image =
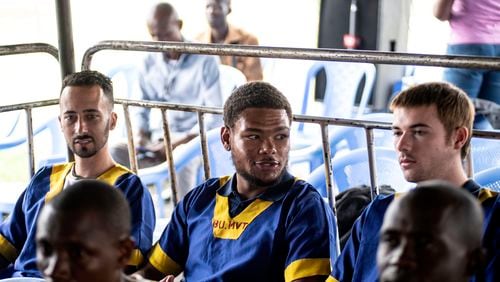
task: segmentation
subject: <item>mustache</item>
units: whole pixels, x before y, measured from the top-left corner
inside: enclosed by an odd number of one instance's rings
[[[94,140],[95,139],[91,136],[87,134],[84,134],[75,136],[72,138],[73,142],[75,142],[79,140],[88,139]]]

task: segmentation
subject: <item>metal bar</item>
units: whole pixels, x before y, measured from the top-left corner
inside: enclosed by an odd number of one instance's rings
[[[203,160],[204,174],[205,180],[209,179],[211,175],[210,169],[210,165],[208,153],[208,149],[207,138],[205,130],[205,120],[204,113],[202,112],[198,112],[198,120],[200,139],[200,143],[202,152]]]
[[[473,164],[472,157],[473,151],[471,148],[469,151],[469,154],[467,154],[464,165],[466,174],[469,178],[472,178],[473,176]]]
[[[135,151],[136,152],[134,143],[133,130],[131,125],[130,114],[128,107],[130,107],[126,104],[122,104],[123,108],[125,121],[127,132],[127,136],[128,148],[130,167],[133,172],[137,174],[138,169],[138,165]]]
[[[110,40],[108,41],[103,41],[87,49],[82,60],[82,70],[86,70],[90,68],[93,55],[99,51],[106,50],[140,51],[151,52],[171,52],[214,55],[233,56],[262,57],[272,58],[291,59],[317,60],[324,61],[335,61],[358,62],[380,64],[413,65],[487,69],[500,70],[500,58],[493,57],[437,55],[408,53],[356,50],[313,48],[300,48],[255,46],[231,44],[209,44],[178,42],[128,41]]]
[[[316,123],[314,124],[323,123],[330,125],[356,127],[389,130],[393,129],[391,123],[356,119],[336,118],[305,115],[293,115],[293,122]],[[164,109],[179,111],[198,112],[203,112],[209,114],[222,114],[222,108],[200,106],[186,105],[182,105],[164,102],[156,102],[135,100],[123,99],[115,99],[115,104],[126,104],[129,106],[134,106]],[[59,99],[53,99],[47,100],[1,106],[0,107],[0,112],[4,112],[18,110],[23,110],[27,108],[35,108],[47,106],[56,105],[59,103]],[[495,131],[473,130],[472,136],[489,139],[500,139],[500,131]]]
[[[28,43],[26,44],[22,44],[6,45],[0,46],[0,56],[15,55],[19,54],[36,53],[48,53],[57,60],[59,60],[59,54],[57,48],[49,44],[43,43]]]
[[[328,125],[324,124],[318,124],[320,125],[322,141],[323,155],[325,172],[326,184],[326,189],[328,202],[335,214],[335,194],[333,190],[333,182],[332,178],[333,176],[331,160],[331,155],[330,146],[328,140],[329,135],[328,132]]]
[[[324,124],[319,124],[321,128],[321,133],[323,149],[323,153],[325,172],[326,184],[326,188],[328,203],[330,207],[335,215],[337,214],[336,209],[335,197],[333,189],[333,173],[332,168],[330,146],[328,140],[329,135],[328,132],[328,125]],[[336,242],[340,242],[339,234],[338,230],[338,226],[334,226],[335,230]],[[336,243],[336,250],[339,255],[340,253],[340,243]]]
[[[374,148],[374,140],[373,129],[371,128],[366,128],[365,130],[367,143],[367,147],[368,159],[370,175],[371,193],[371,199],[373,200],[379,193],[377,182],[377,178],[376,159]]]
[[[67,75],[75,72],[74,48],[73,43],[72,27],[70,1],[66,0],[56,0],[55,3],[56,9],[57,27],[58,31],[59,54],[61,77],[63,78]]]
[[[173,158],[173,153],[172,142],[171,138],[168,118],[166,109],[161,109],[163,126],[164,138],[164,142],[166,157],[168,163],[171,182],[171,187],[172,197],[174,205],[177,205],[180,199],[179,199],[177,191],[177,182],[176,175],[175,166]]]
[[[33,177],[35,173],[35,169],[34,150],[34,143],[33,138],[34,140],[33,131],[32,110],[31,108],[26,108],[28,109],[25,109],[27,120],[27,130],[28,140],[27,144],[28,148],[29,164],[29,173],[30,177]]]

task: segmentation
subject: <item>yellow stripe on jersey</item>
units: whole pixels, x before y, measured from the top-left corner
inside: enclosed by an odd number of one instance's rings
[[[48,193],[47,193],[45,197],[45,201],[46,203],[50,201],[51,200],[63,190],[63,188],[66,176],[70,171],[72,167],[75,164],[72,162],[70,163],[54,165],[51,172],[50,179],[50,189]]]
[[[143,259],[144,259],[142,254],[140,250],[138,249],[134,249],[129,259],[128,264],[128,265],[135,266],[139,266],[141,263],[142,265]]]
[[[75,162],[70,163],[54,165],[51,172],[50,179],[50,189],[45,198],[45,202],[48,202],[52,199],[62,191],[64,186],[66,176],[71,170]],[[115,166],[108,170],[97,178],[97,179],[107,183],[107,184],[114,185],[119,177],[131,171],[126,168],[116,163]]]
[[[9,241],[0,234],[0,253],[4,258],[10,262],[14,262],[16,259],[18,255],[17,250]]]
[[[224,239],[230,239],[234,240],[238,239],[247,227],[255,218],[269,207],[274,202],[257,199],[255,200],[239,214],[232,219],[229,215],[229,198],[216,194],[216,200],[214,214],[212,221],[213,233],[214,237]]]
[[[114,185],[116,182],[118,178],[127,173],[131,172],[130,170],[123,166],[118,164],[115,164],[115,166],[108,170],[97,178],[97,179],[107,183],[107,184]]]
[[[182,267],[167,255],[163,250],[157,242],[153,248],[150,254],[149,263],[159,271],[166,275],[170,275],[171,274],[175,276],[182,272]]]
[[[481,189],[478,196],[478,200],[482,203],[488,199],[495,197],[498,195],[498,192],[493,191],[489,189]]]
[[[307,277],[316,276],[326,276],[331,273],[330,268],[330,260],[327,258],[308,258],[304,259],[301,259],[294,261],[286,267],[285,272],[285,281],[291,281]]]
[[[331,276],[329,276],[326,281],[327,282],[339,282],[339,281]]]

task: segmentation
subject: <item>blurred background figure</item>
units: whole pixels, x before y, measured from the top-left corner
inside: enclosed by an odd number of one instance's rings
[[[227,17],[231,12],[231,0],[206,0],[206,17],[210,28],[196,37],[199,42],[210,43],[237,44],[250,45],[258,45],[258,41],[255,36],[241,29],[228,24]],[[258,80],[262,80],[263,76],[260,58],[256,57],[220,56],[221,62],[223,64],[232,66],[240,70],[246,77],[248,81]]]
[[[435,17],[442,21],[449,21],[451,33],[447,50],[447,54],[452,55],[462,55],[479,56],[500,57],[500,1],[496,0],[436,0],[434,7],[434,13]],[[500,71],[494,71],[475,69],[466,69],[450,68],[445,70],[444,79],[449,82],[454,84],[465,91],[469,97],[484,99],[500,105]]]

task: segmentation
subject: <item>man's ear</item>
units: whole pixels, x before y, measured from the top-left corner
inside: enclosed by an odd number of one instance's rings
[[[454,145],[455,149],[461,149],[467,141],[468,140],[471,133],[469,131],[466,127],[458,127],[455,132]]]
[[[221,127],[221,142],[224,148],[228,151],[232,150],[231,149],[230,141],[230,137],[231,131],[230,133],[230,128],[226,126],[222,126],[224,127]]]
[[[118,116],[117,116],[116,112],[112,111],[110,117],[110,129],[112,130],[116,127],[117,121]]]
[[[486,261],[485,259],[486,257],[486,253],[485,249],[481,248],[477,248],[467,254],[467,258],[466,273],[468,277],[469,277],[475,274],[481,269],[482,269]]]
[[[128,265],[131,258],[132,253],[135,248],[135,242],[132,238],[132,237],[129,236],[119,241],[119,247],[118,245],[119,251],[119,255],[118,260],[119,264],[123,266],[124,267]]]

